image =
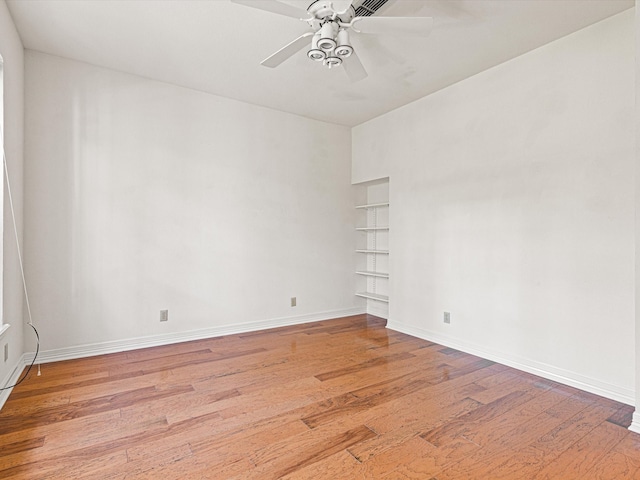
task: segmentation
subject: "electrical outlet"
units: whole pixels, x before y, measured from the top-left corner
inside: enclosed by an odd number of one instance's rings
[[[160,313],[160,322],[167,322],[168,320],[168,310],[161,310]]]
[[[291,297],[291,307],[295,307],[297,304],[297,298],[295,297]]]
[[[4,347],[4,362],[7,362],[9,357],[9,344],[5,344]]]
[[[450,312],[444,312],[444,322],[445,324],[449,324],[451,323]]]

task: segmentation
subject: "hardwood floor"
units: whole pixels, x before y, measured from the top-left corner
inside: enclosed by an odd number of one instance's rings
[[[627,431],[633,408],[445,347],[385,329],[382,319],[363,315],[322,322],[43,365],[41,378],[33,375],[15,389],[0,413],[0,479],[278,479],[617,479],[640,479],[640,436]]]

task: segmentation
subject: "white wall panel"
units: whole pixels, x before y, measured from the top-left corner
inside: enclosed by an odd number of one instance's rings
[[[575,384],[632,403],[634,395],[634,37],[633,12],[629,10],[355,128],[353,136],[353,183],[389,175],[393,210],[390,238],[393,249],[391,260],[390,326]],[[443,324],[443,311],[451,312],[451,325]]]
[[[42,317],[42,342],[45,350],[198,330],[212,330],[290,317],[303,318],[320,313],[354,308],[353,196],[350,180],[350,129],[30,51],[26,55],[26,134],[27,244],[28,272],[34,279],[34,310]],[[159,323],[159,310],[169,309],[169,322]],[[296,296],[298,307],[290,308],[290,297]]]

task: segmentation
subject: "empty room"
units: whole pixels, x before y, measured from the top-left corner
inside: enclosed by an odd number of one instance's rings
[[[640,93],[639,21],[635,0],[0,0],[0,138],[3,152],[0,343],[0,479],[426,479],[640,479],[640,315],[639,217]]]

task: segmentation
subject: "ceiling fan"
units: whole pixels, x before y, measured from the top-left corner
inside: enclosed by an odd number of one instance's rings
[[[354,82],[364,79],[367,73],[350,41],[350,33],[363,34],[392,34],[426,36],[430,33],[433,23],[432,17],[404,17],[356,16],[356,4],[362,4],[364,0],[316,0],[311,3],[306,11],[278,0],[230,0],[234,3],[298,19],[308,24],[309,30],[261,62],[263,66],[275,68],[308,45],[307,55],[311,60],[322,62],[326,67],[331,68],[342,65],[348,77]]]

